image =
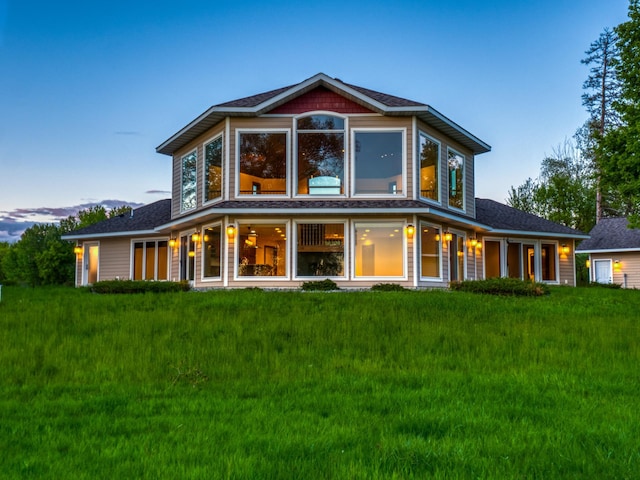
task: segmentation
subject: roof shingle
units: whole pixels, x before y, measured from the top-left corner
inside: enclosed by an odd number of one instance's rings
[[[590,231],[590,238],[581,243],[577,250],[578,251],[613,250],[640,249],[640,229],[628,229],[628,222],[626,218],[619,217],[617,218],[607,218],[601,219],[595,227]]]

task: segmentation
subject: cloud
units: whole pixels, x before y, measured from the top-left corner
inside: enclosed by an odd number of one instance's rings
[[[163,195],[170,195],[171,193],[170,191],[162,190],[149,190],[145,192],[146,194]]]
[[[0,221],[0,242],[6,242],[13,243],[19,240],[24,231],[35,224],[32,222],[22,222]]]

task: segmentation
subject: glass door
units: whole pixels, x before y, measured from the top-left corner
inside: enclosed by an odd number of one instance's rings
[[[185,234],[180,237],[180,280],[187,280],[193,283],[195,276],[195,244],[192,239],[190,234]]]

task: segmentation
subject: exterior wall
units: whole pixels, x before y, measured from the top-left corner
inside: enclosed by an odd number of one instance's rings
[[[131,240],[128,238],[117,238],[115,239],[101,239],[100,244],[100,258],[99,281],[117,279],[131,279]]]
[[[590,280],[595,282],[594,260],[611,260],[613,277],[612,283],[619,284],[626,288],[640,288],[640,252],[604,252],[602,253],[594,253],[590,254],[590,259],[591,265],[590,272]],[[618,260],[619,264],[616,266],[615,261]]]

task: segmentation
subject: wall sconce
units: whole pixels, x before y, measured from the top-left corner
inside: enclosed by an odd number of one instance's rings
[[[79,255],[83,253],[83,247],[80,245],[76,245],[74,248],[74,253],[77,255]]]
[[[197,231],[193,233],[191,237],[192,241],[196,243],[200,241],[201,240],[201,236],[199,232]]]
[[[614,265],[614,270],[620,270],[621,268],[621,262],[618,260],[614,260],[613,267]]]
[[[231,224],[227,226],[226,231],[227,235],[229,238],[233,238],[235,234],[235,225]]]
[[[195,256],[195,251],[191,250],[188,252],[188,256],[191,258],[194,258]]]
[[[478,251],[482,249],[482,242],[478,241],[475,246],[476,250]]]
[[[415,228],[413,224],[408,224],[405,229],[407,236],[409,239],[413,238],[413,237],[415,233]]]
[[[439,242],[441,239],[440,235],[438,234],[436,234],[434,238],[436,242]]]
[[[175,248],[177,244],[177,242],[175,238],[170,238],[169,242],[169,246],[172,248]]]
[[[478,241],[476,237],[471,237],[470,240],[470,246],[472,247],[476,247],[478,243]]]
[[[586,260],[586,264],[585,264],[587,269],[589,269],[591,267],[591,263],[589,259]]]
[[[444,234],[444,239],[447,243],[448,242],[452,241],[452,237],[453,237],[451,232],[447,231],[445,231]]]
[[[569,254],[570,250],[570,247],[568,245],[564,244],[562,244],[562,253],[566,255]]]

